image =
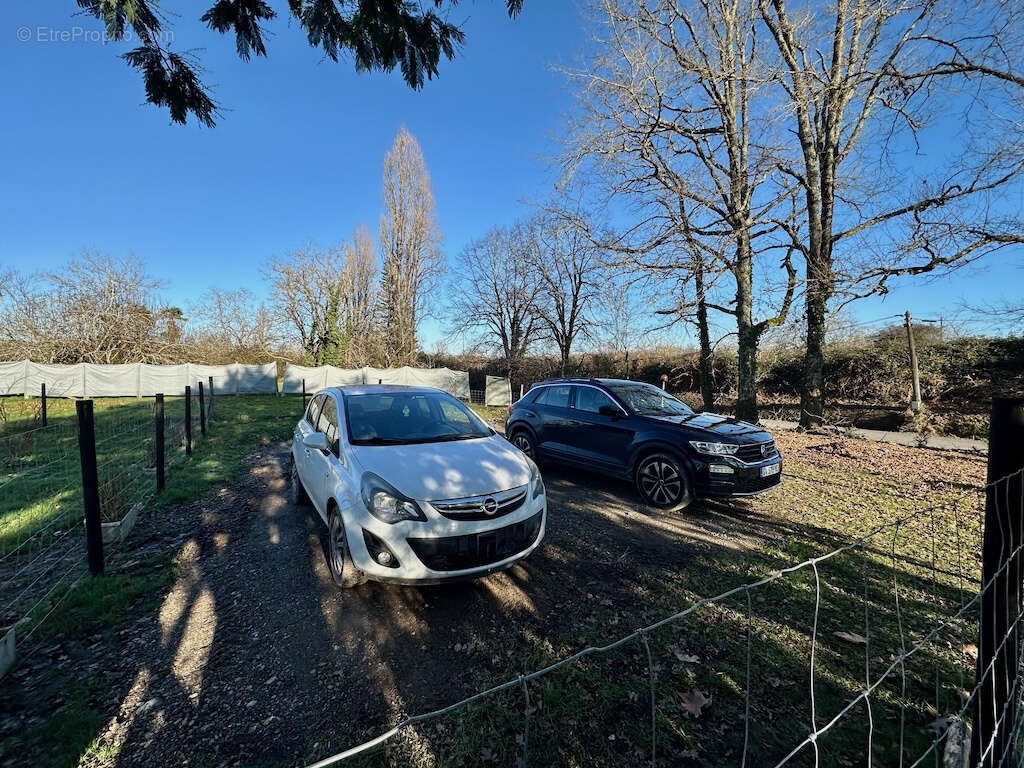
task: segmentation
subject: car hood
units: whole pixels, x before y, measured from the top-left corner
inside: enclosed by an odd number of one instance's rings
[[[530,466],[525,456],[498,434],[485,438],[458,441],[382,446],[353,446],[354,456],[363,470],[375,473],[410,498],[431,501],[489,494],[528,484],[530,477]]]
[[[759,426],[729,417],[707,412],[699,412],[694,414],[675,416],[645,416],[645,418],[664,423],[672,423],[688,428],[703,430],[717,435],[735,438],[741,438],[751,436],[769,436],[765,429]]]

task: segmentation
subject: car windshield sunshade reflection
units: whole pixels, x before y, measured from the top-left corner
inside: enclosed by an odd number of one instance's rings
[[[357,445],[391,445],[466,440],[487,437],[493,434],[483,421],[457,399],[444,393],[418,392],[385,392],[380,393],[345,395],[345,405],[350,443]]]

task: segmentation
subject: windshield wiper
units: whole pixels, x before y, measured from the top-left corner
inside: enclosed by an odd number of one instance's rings
[[[480,438],[488,436],[487,435],[475,434],[456,434],[454,435],[444,435],[424,440],[424,442],[446,442]]]
[[[374,437],[361,440],[352,440],[353,444],[360,445],[394,445],[409,444],[411,441],[403,439],[378,437]]]

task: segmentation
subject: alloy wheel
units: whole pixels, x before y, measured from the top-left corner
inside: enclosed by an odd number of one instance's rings
[[[534,455],[532,442],[526,433],[520,432],[513,437],[513,445],[528,457],[533,458]]]
[[[681,497],[683,489],[683,480],[676,468],[666,461],[655,459],[644,464],[640,470],[638,478],[641,489],[646,497],[655,504],[661,506],[669,506],[678,502]]]
[[[340,516],[336,513],[330,516],[329,535],[329,545],[332,571],[334,572],[336,579],[340,581],[344,574],[345,562],[347,551],[347,542]]]

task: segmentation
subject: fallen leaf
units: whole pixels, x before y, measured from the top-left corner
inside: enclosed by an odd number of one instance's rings
[[[864,637],[858,634],[844,631],[840,631],[833,634],[839,639],[858,645],[866,645],[867,641]]]
[[[680,695],[680,698],[683,708],[695,718],[701,717],[703,707],[711,703],[711,698],[706,696],[697,689],[693,689]]]

